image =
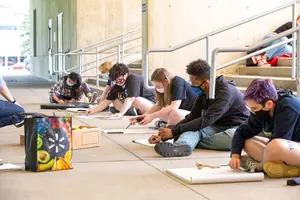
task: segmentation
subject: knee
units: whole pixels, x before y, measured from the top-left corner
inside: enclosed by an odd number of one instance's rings
[[[249,148],[250,149],[252,145],[253,139],[247,139],[245,142],[244,148],[245,152],[249,152]]]
[[[179,112],[176,110],[174,110],[170,112],[168,116],[168,119],[169,123],[173,124],[177,124],[180,120],[181,117]]]
[[[273,140],[269,143],[267,145],[265,150],[265,154],[269,157],[274,157],[279,154],[283,151],[283,147],[282,142],[285,140],[281,139],[275,139]]]

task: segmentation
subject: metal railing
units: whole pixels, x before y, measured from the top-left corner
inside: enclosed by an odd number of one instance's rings
[[[153,87],[149,86],[149,53],[160,53],[173,52],[188,46],[205,39],[206,41],[206,60],[210,65],[210,38],[215,35],[239,26],[252,21],[268,15],[287,8],[292,6],[292,15],[293,27],[296,27],[296,4],[300,3],[300,0],[295,0],[289,3],[283,5],[262,13],[238,22],[211,32],[181,44],[173,47],[174,48],[156,48],[148,49],[147,39],[148,37],[148,29],[147,8],[148,0],[143,0],[143,8],[145,8],[142,13],[143,24],[142,29],[142,35],[143,39],[142,50],[143,54],[142,63],[142,69],[144,77],[144,83],[145,87],[149,89],[153,89]],[[293,58],[292,67],[292,75],[291,73],[292,78],[295,78],[296,72],[295,68],[296,62]],[[294,58],[296,54],[295,34],[293,34],[293,50],[292,54]],[[216,81],[211,79],[211,83],[212,82]]]
[[[94,77],[92,76],[86,76],[82,74],[92,70],[96,70],[96,74],[94,75],[96,78],[97,86],[99,86],[99,65],[102,61],[115,62],[119,63],[124,61],[124,58],[137,54],[141,54],[142,49],[141,48],[141,34],[142,28],[137,28],[121,34],[115,36],[99,42],[87,46],[83,48],[77,49],[68,53],[60,53],[53,55],[53,72],[58,73],[63,73],[67,74],[72,71],[77,70],[79,74],[83,77]],[[88,62],[84,62],[85,56],[96,56],[92,60]],[[77,66],[71,66],[71,61],[75,62],[75,59],[72,60],[73,57],[77,57]],[[125,64],[130,64],[138,61],[142,58],[140,58],[127,63]],[[68,65],[66,65],[66,60],[69,59]],[[139,44],[131,44],[135,42]],[[88,66],[92,65],[92,67]]]
[[[214,100],[215,96],[215,86],[216,74],[217,70],[221,69],[247,59],[265,52],[269,50],[288,43],[293,41],[295,48],[297,43],[297,55],[300,55],[300,48],[299,44],[300,34],[300,27],[296,27],[291,29],[274,36],[266,40],[264,40],[259,43],[249,47],[233,48],[221,48],[223,49],[216,48],[212,53],[212,61],[210,75],[210,80],[209,98]],[[273,42],[285,36],[290,35],[297,32],[298,33],[297,35],[297,39],[293,38],[289,39],[264,48],[260,50],[239,58],[235,60],[223,65],[219,67],[216,66],[217,56],[219,53],[223,53],[244,52],[248,52],[264,46]],[[292,57],[295,62],[297,58],[297,70],[295,67],[295,71],[297,71],[297,75],[296,77],[297,81],[297,96],[300,97],[300,87],[299,83],[300,79],[300,61],[299,57]]]

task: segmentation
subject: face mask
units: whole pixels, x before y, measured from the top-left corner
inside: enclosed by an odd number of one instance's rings
[[[164,88],[156,88],[156,91],[160,93],[164,93]]]
[[[101,75],[103,79],[108,80],[109,80],[109,75],[104,73]]]
[[[71,87],[75,85],[71,83],[70,83],[68,79],[67,80],[66,82],[69,87]]]
[[[126,82],[125,79],[123,82],[119,83],[114,83],[119,86],[124,86]]]
[[[191,86],[193,91],[199,96],[202,96],[203,92],[202,88],[201,88],[197,86]]]
[[[262,110],[260,110],[256,112],[255,111],[254,117],[259,120],[267,120],[270,116],[270,111],[265,111],[261,109]]]

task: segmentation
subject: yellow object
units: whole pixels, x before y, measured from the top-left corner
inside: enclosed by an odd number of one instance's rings
[[[39,164],[38,167],[38,171],[44,171],[49,169],[52,168],[55,163],[55,160],[53,159],[51,159],[48,163],[44,164]]]
[[[263,167],[264,171],[269,177],[274,178],[281,178],[292,177],[296,177],[300,176],[300,167],[287,165],[282,162],[266,162]]]
[[[57,171],[57,165],[56,158],[55,156],[54,164],[51,170],[55,171],[56,169]]]
[[[70,149],[65,155],[65,159],[68,164],[72,163],[71,162],[72,151],[71,153]]]

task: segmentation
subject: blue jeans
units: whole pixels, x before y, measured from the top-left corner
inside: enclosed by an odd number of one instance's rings
[[[269,60],[277,56],[279,56],[283,54],[291,54],[292,52],[292,46],[288,45],[289,44],[285,44],[274,48],[267,51],[266,51],[264,55],[268,57],[268,61]],[[274,41],[272,44],[266,46],[270,46],[284,41],[288,40],[287,37],[283,37],[279,39]]]
[[[8,125],[12,125],[13,123],[13,114],[22,113],[24,112],[24,109],[21,107],[17,105],[7,101],[0,100],[0,128]],[[24,117],[18,116],[16,118],[16,123],[20,122],[24,119],[22,118]]]
[[[192,149],[199,148],[217,150],[230,150],[231,148],[231,143],[233,135],[237,127],[220,126],[214,125],[198,130],[200,131],[190,131],[182,133],[176,141],[175,144],[184,144],[189,145]]]

